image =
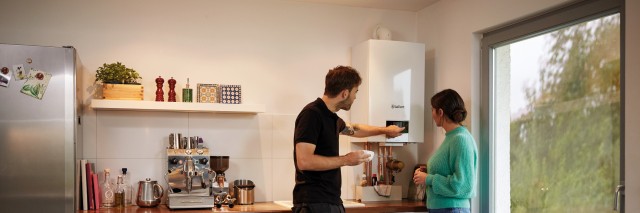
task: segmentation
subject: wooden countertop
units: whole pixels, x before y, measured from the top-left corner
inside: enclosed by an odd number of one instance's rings
[[[132,206],[124,208],[115,208],[101,209],[97,211],[93,210],[85,211],[76,211],[80,213],[93,213],[97,212],[104,213],[165,213],[169,212],[192,213],[219,212],[282,212],[280,213],[291,212],[291,210],[283,206],[270,202],[261,202],[251,205],[235,205],[232,209],[225,206],[219,209],[218,208],[194,209],[180,209],[172,210],[163,204],[153,208],[144,208],[136,206]],[[390,201],[368,202],[362,202],[366,205],[363,207],[356,207],[346,208],[346,212],[351,213],[365,213],[386,212],[426,212],[427,210],[423,201],[413,201],[403,200],[401,201]]]

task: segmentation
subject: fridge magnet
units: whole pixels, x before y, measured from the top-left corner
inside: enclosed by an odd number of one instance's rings
[[[50,79],[52,75],[43,71],[39,70],[32,70],[29,74],[26,81],[21,90],[22,93],[38,99],[42,99],[48,85]]]
[[[27,77],[25,69],[22,63],[18,65],[14,65],[13,68],[16,79],[17,80],[23,80]]]
[[[241,85],[221,85],[220,88],[220,103],[231,104],[241,104]]]
[[[10,69],[6,67],[2,67],[0,71],[0,86],[7,87],[8,87],[11,77],[11,71]]]

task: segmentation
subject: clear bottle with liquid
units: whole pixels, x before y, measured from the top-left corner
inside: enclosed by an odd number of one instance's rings
[[[125,186],[123,182],[123,178],[122,175],[118,175],[117,180],[117,187],[115,193],[115,206],[118,207],[124,207],[125,205]]]
[[[110,176],[110,170],[111,169],[108,168],[104,169],[104,176],[105,176],[102,188],[101,197],[102,195],[101,203],[101,207],[106,208],[110,208],[115,206],[115,186],[111,183]]]
[[[125,206],[129,206],[132,205],[132,187],[129,180],[128,179],[127,172],[127,168],[122,168],[122,173],[124,189],[125,195],[124,200],[125,198]]]

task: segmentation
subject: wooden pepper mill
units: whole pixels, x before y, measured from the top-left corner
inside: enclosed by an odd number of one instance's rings
[[[164,79],[160,76],[155,80],[157,88],[156,92],[156,96],[155,101],[163,102],[164,100],[164,93],[162,87],[163,87]]]
[[[176,94],[175,90],[176,80],[171,77],[172,78],[168,80],[169,88],[170,89],[168,95],[168,102],[176,102]]]

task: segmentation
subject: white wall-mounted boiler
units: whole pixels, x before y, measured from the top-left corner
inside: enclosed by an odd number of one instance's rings
[[[351,142],[372,142],[395,143],[415,142],[420,143],[424,142],[424,138],[425,86],[425,44],[385,40],[368,40],[352,48],[352,67],[358,70],[363,80],[350,111],[351,123],[362,123],[377,126],[387,126],[393,124],[406,127],[402,135],[395,138],[388,139],[383,136],[378,136],[366,138],[351,138]]]

